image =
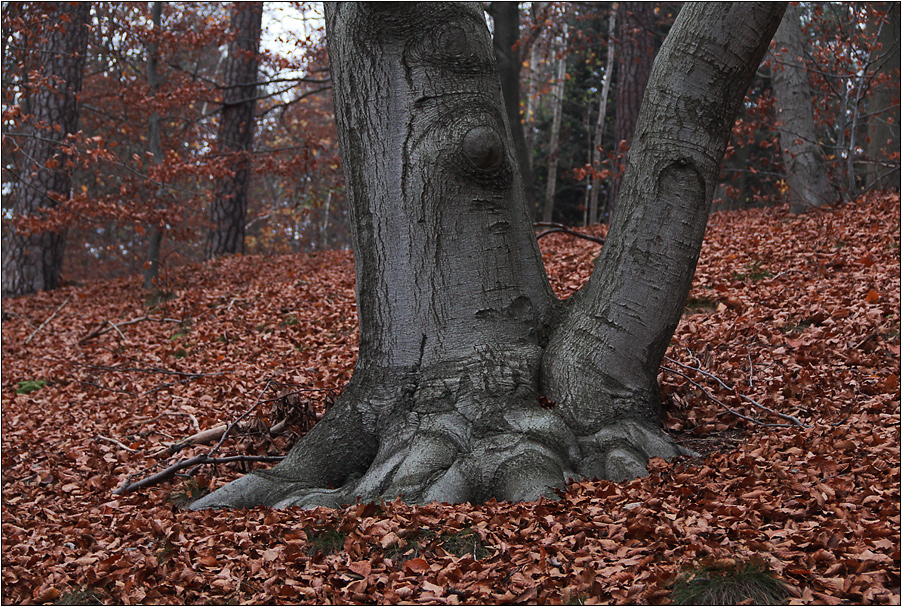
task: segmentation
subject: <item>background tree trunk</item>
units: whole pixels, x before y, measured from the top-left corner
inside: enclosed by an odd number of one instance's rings
[[[630,148],[644,95],[655,57],[654,14],[654,4],[650,2],[618,2],[618,25],[617,86],[615,116],[615,159],[612,178],[607,200],[607,215],[609,219],[613,217],[617,204],[618,194],[623,176],[626,151]]]
[[[869,131],[868,154],[871,161],[867,176],[867,184],[869,188],[899,188],[901,183],[900,164],[900,30],[900,4],[896,2],[887,2],[884,6],[886,13],[885,19],[881,23],[877,38],[880,47],[876,52],[877,75],[885,81],[875,85],[869,103]],[[896,160],[892,159],[896,153]]]
[[[520,82],[522,59],[522,50],[514,48],[520,39],[520,14],[518,2],[496,2],[489,3],[488,12],[494,21],[493,44],[509,126],[510,126],[519,168],[526,192],[528,204],[532,204],[535,198],[533,191],[533,178],[529,152],[525,141],[521,105]]]
[[[616,3],[612,3],[609,25],[606,56],[606,65],[601,94],[596,126],[594,133],[592,155],[592,171],[588,217],[588,224],[595,224],[599,222],[599,199],[601,180],[598,174],[601,170],[601,152],[608,98],[614,65],[616,47],[615,34],[616,19],[617,15]]]
[[[556,190],[562,114],[562,108],[564,100],[565,83],[567,74],[567,24],[562,26],[563,30],[554,47],[557,54],[559,54],[557,75],[552,94],[554,102],[552,131],[550,137],[548,165],[545,200],[543,210],[543,222],[552,222]]]
[[[40,78],[33,82],[28,102],[34,115],[32,136],[25,143],[24,163],[13,193],[13,217],[41,219],[43,209],[52,209],[70,196],[72,166],[64,144],[67,137],[78,130],[79,108],[77,98],[82,84],[91,8],[90,3],[55,2],[46,7],[49,26],[38,46]],[[4,249],[2,276],[2,291],[4,296],[18,296],[57,288],[61,269],[65,239],[65,230],[35,232],[9,227]]]
[[[479,4],[428,3],[416,11],[388,4],[327,3],[326,18],[341,148],[351,204],[361,339],[355,375],[340,399],[276,468],[242,477],[195,503],[192,507],[271,505],[334,506],[353,501],[400,497],[409,502],[536,499],[580,474],[619,480],[644,474],[646,458],[681,454],[660,429],[656,371],[686,299],[722,157],[735,114],[784,10],[782,4],[687,5],[678,20],[676,39],[664,53],[639,122],[637,144],[624,183],[624,203],[588,288],[564,304],[557,303],[549,286],[524,202],[489,40]],[[539,404],[541,393],[558,402],[550,409]],[[674,108],[694,108],[685,115]]]
[[[152,224],[149,229],[149,241],[147,258],[144,270],[144,289],[152,289],[159,272],[159,260],[164,228],[158,224]],[[161,146],[161,121],[159,113],[155,108],[152,112],[148,123],[149,143],[149,148],[153,156],[154,165],[158,165],[164,161]],[[147,47],[147,61],[148,83],[150,94],[156,104],[156,97],[159,86],[158,61],[158,44],[155,38]],[[162,12],[163,2],[156,1],[152,5],[152,21],[155,35],[159,35],[161,31]],[[158,188],[157,194],[159,198],[162,194],[162,190]]]
[[[253,148],[254,118],[256,99],[258,60],[263,2],[234,2],[231,27],[235,37],[229,46],[229,55],[226,67],[223,107],[217,142],[219,153],[227,156],[227,174],[217,180],[215,195],[211,208],[211,230],[208,236],[206,258],[244,252],[245,219],[251,171],[250,153]]]
[[[785,17],[774,38],[775,46],[772,79],[776,100],[778,121],[784,124],[779,128],[782,153],[788,189],[787,194],[793,213],[800,213],[816,207],[834,202],[837,198],[828,180],[827,172],[817,142],[812,104],[813,96],[804,62],[805,50],[801,28],[801,9],[798,5],[788,7]]]

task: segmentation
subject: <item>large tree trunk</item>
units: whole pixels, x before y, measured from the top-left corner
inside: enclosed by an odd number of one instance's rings
[[[410,502],[524,500],[550,495],[569,478],[596,476],[619,480],[642,475],[648,456],[674,457],[681,452],[660,429],[656,372],[688,292],[714,186],[734,116],[784,9],[781,4],[687,5],[657,66],[625,180],[623,204],[593,277],[581,295],[559,304],[551,292],[525,206],[488,37],[479,4],[426,4],[413,11],[407,6],[327,3],[326,17],[342,155],[351,203],[361,341],[355,375],[339,401],[276,468],[243,477],[195,503],[193,507],[272,505],[333,506],[354,501],[401,497]],[[554,407],[542,407],[540,396],[551,397]]]
[[[520,11],[517,2],[496,2],[489,3],[488,12],[493,20],[494,29],[493,36],[493,44],[508,121],[510,127],[519,168],[529,204],[533,202],[533,178],[531,164],[524,134],[521,110],[520,80],[522,60],[521,50],[514,47],[520,41]]]
[[[790,6],[774,38],[775,45],[772,80],[776,97],[782,155],[788,189],[787,194],[793,213],[801,213],[813,208],[834,202],[836,197],[829,183],[827,173],[817,141],[812,103],[813,96],[804,62],[805,50],[801,28],[801,7]]]
[[[901,183],[900,164],[900,64],[900,2],[888,2],[879,7],[886,12],[884,19],[876,24],[878,47],[873,57],[879,79],[873,86],[873,91],[869,103],[868,136],[868,155],[870,162],[867,175],[867,187],[872,188],[899,188]]]
[[[619,48],[617,62],[617,90],[615,104],[615,163],[610,188],[608,192],[606,214],[609,219],[613,216],[618,203],[618,195],[624,173],[625,150],[629,150],[632,142],[644,94],[653,65],[655,54],[654,17],[654,4],[650,2],[618,2],[618,12]]]
[[[211,258],[236,253],[243,253],[248,192],[251,174],[250,153],[253,149],[254,115],[256,105],[257,73],[263,2],[234,2],[231,27],[235,37],[230,44],[226,71],[222,113],[217,140],[219,153],[227,156],[226,175],[218,179],[210,217],[212,226],[207,239],[206,257]]]
[[[37,63],[39,75],[28,94],[28,102],[33,114],[33,132],[24,145],[23,164],[12,196],[14,217],[41,219],[43,210],[53,208],[70,197],[71,177],[71,160],[64,146],[66,138],[78,130],[79,109],[77,97],[82,85],[90,16],[90,3],[56,2],[45,8],[49,24],[35,50],[40,59]],[[2,291],[4,296],[17,296],[57,288],[61,269],[65,239],[65,230],[35,232],[10,226],[4,248],[2,271]]]

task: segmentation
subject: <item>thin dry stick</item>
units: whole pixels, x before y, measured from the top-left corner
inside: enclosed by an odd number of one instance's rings
[[[91,339],[99,336],[110,331],[114,328],[130,325],[145,321],[167,323],[182,323],[177,319],[173,319],[163,318],[157,319],[146,316],[137,318],[122,322],[118,324],[114,324],[110,321],[104,322],[97,328],[84,337],[79,340],[79,345]],[[108,324],[114,326],[109,328]]]
[[[60,310],[72,299],[70,295],[53,313],[32,332],[25,341],[25,344],[29,344],[32,339],[49,321],[53,319]]]
[[[130,482],[131,476],[112,494],[121,495],[168,480],[176,475],[180,470],[192,467],[197,467],[207,464],[222,464],[234,462],[279,462],[285,457],[279,456],[256,456],[240,455],[216,458],[212,458],[207,455],[199,455],[177,463],[162,471],[134,483]]]
[[[580,238],[601,244],[604,244],[605,240],[601,237],[597,237],[574,230],[562,224],[551,222],[537,222],[532,225],[535,227],[548,227],[549,229],[544,231],[536,236],[537,240],[549,234],[560,232],[565,233]]]
[[[784,428],[794,426],[789,424],[781,424],[767,423],[751,417],[746,416],[734,410],[711,394],[705,387],[691,379],[686,375],[676,370],[671,369],[661,365],[662,370],[669,372],[682,377],[701,390],[709,398],[718,404],[730,413],[735,416],[761,426],[780,428]]]
[[[794,416],[781,413],[760,404],[751,398],[741,393],[737,393],[740,397],[759,409],[794,423],[790,425],[783,426],[797,426],[807,428],[807,426]],[[700,373],[716,381],[724,388],[731,391],[735,390],[733,387],[729,386],[721,379],[717,376],[699,367],[695,367],[687,365],[666,356],[665,359],[686,369]]]
[[[96,435],[96,439],[103,440],[113,443],[124,449],[129,452],[134,453],[138,451],[129,447],[117,440],[100,435]]]

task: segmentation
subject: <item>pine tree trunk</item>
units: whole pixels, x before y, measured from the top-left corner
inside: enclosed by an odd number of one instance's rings
[[[50,2],[46,9],[50,25],[37,46],[39,76],[28,93],[28,102],[33,113],[33,132],[24,145],[24,161],[13,194],[13,212],[15,217],[41,219],[44,209],[51,209],[69,198],[71,185],[71,165],[64,144],[67,137],[78,130],[79,109],[77,97],[82,85],[90,16],[90,3]],[[2,290],[4,296],[18,296],[57,288],[59,281],[65,241],[65,229],[47,232],[30,232],[25,228],[9,227],[3,249]]]
[[[615,159],[612,178],[607,200],[607,214],[609,218],[613,217],[616,209],[620,187],[624,172],[625,151],[631,146],[645,90],[652,68],[655,56],[655,37],[653,33],[654,17],[654,4],[650,2],[618,2],[618,27],[617,90],[615,104]]]
[[[590,283],[581,293],[560,304],[552,294],[526,210],[487,32],[479,4],[428,3],[417,11],[386,4],[326,4],[326,17],[340,143],[352,217],[361,341],[354,377],[340,399],[276,468],[244,476],[195,503],[192,508],[265,505],[337,506],[352,501],[402,498],[408,502],[522,500],[550,496],[570,478],[599,476],[620,481],[643,474],[649,456],[671,457],[683,453],[660,429],[656,373],[688,292],[715,183],[734,117],[783,11],[783,4],[686,5],[674,27],[675,39],[663,49],[638,126],[638,136],[624,184],[623,203]],[[553,408],[541,405],[540,396],[552,398]]]
[[[813,96],[804,62],[805,50],[801,28],[801,17],[802,9],[798,6],[790,6],[774,38],[775,46],[772,74],[772,81],[775,93],[783,162],[788,189],[787,196],[791,204],[791,213],[801,213],[816,207],[834,202],[837,198],[829,183],[826,169],[817,142],[812,104]]]
[[[206,258],[244,252],[245,221],[251,172],[250,152],[253,148],[258,62],[257,58],[260,40],[263,2],[234,2],[231,27],[235,37],[229,46],[229,55],[226,67],[223,107],[217,142],[218,152],[226,157],[227,175],[218,178],[210,217],[212,226],[207,239]]]

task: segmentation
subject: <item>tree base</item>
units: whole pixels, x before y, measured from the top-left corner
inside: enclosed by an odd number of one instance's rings
[[[484,502],[491,498],[516,502],[534,500],[542,496],[554,499],[570,479],[597,478],[624,481],[645,475],[648,458],[693,455],[673,442],[663,431],[638,421],[624,420],[599,428],[590,434],[576,435],[558,410],[541,406],[537,390],[539,348],[526,346],[513,356],[509,347],[504,354],[491,348],[464,360],[434,366],[427,371],[403,373],[384,371],[377,390],[362,391],[363,382],[353,382],[324,419],[297,443],[287,458],[272,469],[247,475],[194,502],[191,509],[267,506],[336,507],[362,501],[393,500],[400,498],[410,504]]]

